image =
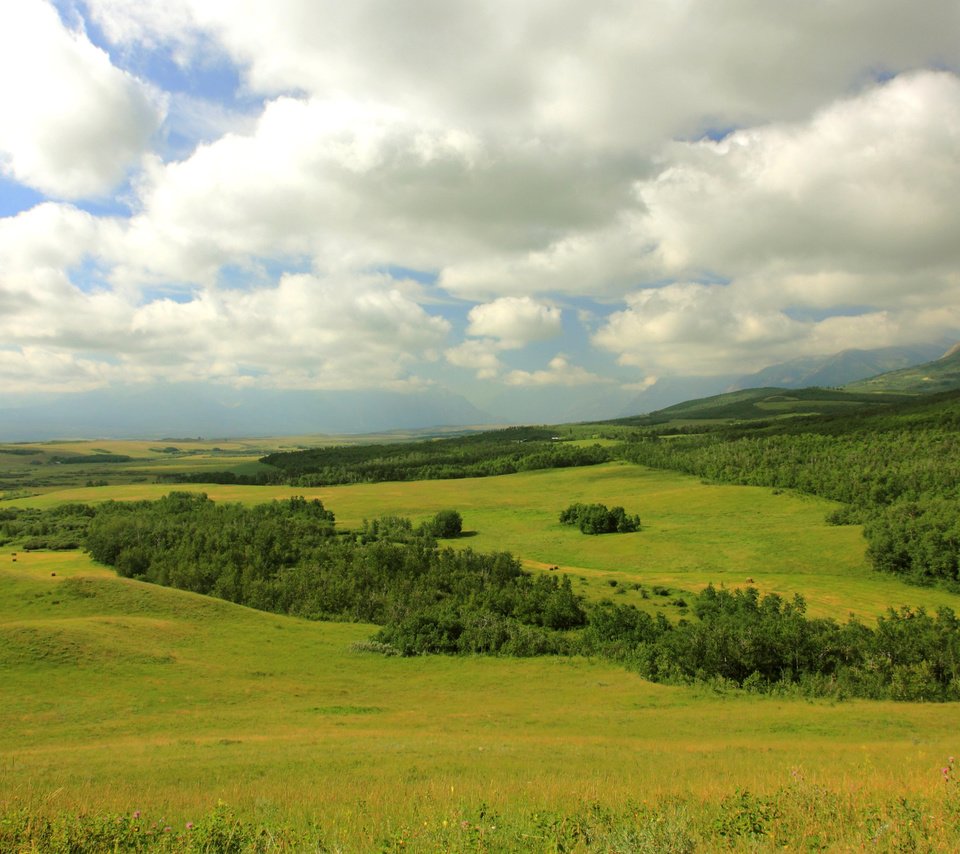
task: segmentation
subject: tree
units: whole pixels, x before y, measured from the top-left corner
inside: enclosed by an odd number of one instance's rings
[[[446,539],[459,537],[462,532],[462,517],[458,511],[451,509],[446,509],[438,512],[426,526],[427,532],[438,539]]]

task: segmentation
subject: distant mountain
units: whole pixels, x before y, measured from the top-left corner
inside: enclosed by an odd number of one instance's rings
[[[867,392],[874,391],[932,393],[951,390],[960,388],[960,343],[954,345],[938,359],[904,369],[880,374],[845,386],[847,390],[858,392]]]
[[[622,418],[641,413],[650,413],[689,400],[715,395],[729,390],[734,377],[730,375],[707,377],[667,377],[660,380],[645,390],[637,394],[620,408],[619,414]]]
[[[907,368],[936,358],[944,350],[944,341],[936,343],[874,349],[851,349],[825,356],[799,358],[770,366],[758,372],[738,378],[727,390],[732,391],[751,388],[775,387],[788,388],[802,388],[814,386],[829,387],[842,387],[860,380],[880,374]]]
[[[460,396],[436,389],[408,393],[381,391],[313,391],[262,389],[237,389],[201,384],[182,384],[118,388],[51,396],[19,405],[5,405],[0,408],[0,441],[22,441],[61,438],[85,438],[191,436],[213,437],[287,435],[310,433],[365,433],[424,427],[487,424],[494,420]]]

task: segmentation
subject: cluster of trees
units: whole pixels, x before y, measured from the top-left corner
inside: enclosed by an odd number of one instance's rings
[[[795,489],[843,502],[847,507],[829,519],[836,523],[864,523],[871,558],[876,569],[893,572],[918,583],[942,582],[959,583],[960,541],[956,525],[960,504],[960,393],[947,393],[884,410],[839,417],[806,418],[763,425],[739,425],[661,441],[655,437],[622,445],[619,454],[625,459],[642,464],[687,472],[714,481]]]
[[[282,471],[265,470],[259,471],[253,474],[239,473],[228,471],[188,472],[159,473],[155,479],[159,483],[187,484],[192,483],[260,486],[284,484],[286,480]]]
[[[639,515],[627,515],[622,506],[617,506],[611,509],[602,504],[593,504],[573,503],[560,513],[559,520],[561,524],[577,526],[582,533],[593,535],[609,533],[629,533],[638,531],[641,525]]]
[[[25,550],[47,549],[56,550],[69,550],[81,547],[88,527],[95,514],[95,510],[87,505],[76,503],[67,503],[47,510],[7,507],[0,510],[0,544],[17,543]]]
[[[377,541],[400,543],[409,543],[421,538],[452,539],[462,535],[462,517],[458,511],[452,509],[440,510],[430,519],[415,528],[409,518],[392,515],[386,515],[370,520],[364,519],[358,536],[362,544]]]
[[[731,591],[709,587],[696,596],[691,608],[697,620],[672,623],[659,614],[656,619],[632,606],[618,606],[608,602],[591,610],[581,649],[619,661],[650,680],[675,683],[720,682],[760,692],[799,691],[812,696],[845,696],[916,701],[960,700],[960,621],[949,608],[941,608],[934,617],[919,609],[889,610],[872,629],[852,619],[843,625],[832,620],[806,618],[804,601],[799,595],[789,602],[772,593],[761,597],[755,587]]]
[[[416,530],[409,520],[389,516],[365,524],[361,532],[336,533],[334,516],[320,501],[298,498],[250,507],[214,503],[205,494],[173,493],[156,502],[106,503],[98,508],[87,533],[86,547],[94,559],[116,568],[119,574],[218,597],[260,609],[313,619],[363,621],[384,626],[373,640],[401,653],[494,653],[528,655],[571,650],[561,632],[585,624],[586,615],[567,578],[529,575],[510,554],[484,554],[440,548],[433,537],[459,534],[463,522],[457,510],[442,511]]]
[[[556,440],[547,428],[517,427],[466,436],[413,443],[374,445],[350,445],[271,454],[260,460],[278,471],[283,482],[302,487],[363,482],[397,481],[492,476],[540,469],[599,464],[610,459],[610,451],[597,445],[586,447]]]

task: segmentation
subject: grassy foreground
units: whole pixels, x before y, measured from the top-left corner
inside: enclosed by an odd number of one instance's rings
[[[654,685],[610,664],[582,659],[384,658],[350,649],[374,630],[371,626],[309,623],[116,577],[78,553],[13,553],[0,548],[0,850],[656,851],[793,850],[960,851],[960,795],[949,758],[960,749],[956,706],[854,701],[839,703]],[[571,571],[583,593],[679,614],[668,598],[640,595],[657,583],[681,593],[711,583],[804,594],[814,614],[875,616],[891,604],[960,607],[960,596],[907,586],[869,570],[859,529],[824,525],[830,502],[757,488],[704,485],[690,477],[622,464],[472,480],[377,484],[306,490],[266,487],[196,486],[216,499],[254,503],[298,493],[321,498],[346,528],[387,512],[423,520],[446,506],[461,510],[468,533],[458,547],[512,550],[534,568]],[[572,501],[621,504],[644,520],[638,533],[591,538],[560,525],[556,515]],[[160,497],[171,488],[143,483],[53,491],[11,505]]]
[[[557,841],[587,850],[607,838],[607,850],[710,850],[715,845],[812,844],[885,850],[956,850],[960,801],[940,771],[957,746],[956,709],[951,706],[856,702],[832,704],[655,686],[610,665],[581,659],[381,658],[349,648],[371,631],[367,626],[308,623],[114,577],[75,555],[0,555],[0,769],[0,803],[8,832],[20,815],[55,817],[144,813],[142,832],[172,827],[164,844],[193,845],[186,826],[248,828],[251,841],[261,825],[296,850],[321,840],[328,850],[556,850]],[[628,830],[656,847],[613,845]],[[659,832],[696,847],[664,848]],[[928,847],[893,847],[908,837]]]

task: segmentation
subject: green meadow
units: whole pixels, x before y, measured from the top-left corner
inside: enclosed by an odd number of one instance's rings
[[[365,520],[389,513],[424,521],[443,508],[455,508],[463,515],[465,536],[453,544],[478,551],[511,551],[531,569],[545,571],[554,566],[572,576],[581,593],[591,598],[616,595],[618,601],[670,608],[668,602],[650,601],[631,585],[661,585],[680,595],[711,584],[738,587],[750,583],[764,592],[805,596],[810,615],[845,619],[851,613],[868,621],[891,607],[922,605],[931,611],[945,604],[960,612],[960,596],[931,588],[913,587],[869,569],[860,527],[826,525],[824,516],[837,505],[818,498],[765,488],[707,484],[689,476],[624,463],[590,467],[548,470],[486,478],[362,484],[311,489],[276,486],[126,484],[104,487],[66,489],[8,502],[12,506],[50,507],[61,502],[154,499],[175,490],[206,492],[213,500],[251,504],[297,495],[320,498],[336,515],[338,527],[356,528]],[[559,511],[576,501],[621,505],[642,518],[642,529],[639,533],[593,538],[558,522]]]
[[[178,832],[222,804],[260,828],[293,828],[288,850],[862,850],[957,850],[960,795],[940,771],[959,746],[955,705],[857,701],[833,702],[651,684],[612,664],[579,658],[383,657],[351,648],[374,632],[373,626],[306,622],[117,577],[79,552],[17,552],[0,550],[0,813],[36,816],[148,814]],[[569,572],[579,592],[681,616],[675,600],[710,583],[805,595],[811,614],[870,619],[891,605],[960,606],[960,597],[878,576],[867,565],[860,528],[825,525],[831,502],[762,488],[707,485],[687,476],[620,464],[477,479],[346,486],[306,490],[275,487],[187,486],[219,500],[252,504],[297,493],[321,498],[343,528],[386,513],[424,520],[443,507],[461,511],[466,534],[456,547],[513,551],[533,570]],[[590,537],[558,524],[558,512],[574,501],[621,504],[644,524],[637,534]],[[66,501],[157,498],[171,486],[134,483],[50,491],[6,504],[43,507]],[[666,837],[689,841],[689,847],[664,847]],[[649,594],[655,584],[670,588],[669,598]],[[597,830],[608,813],[617,833]]]

